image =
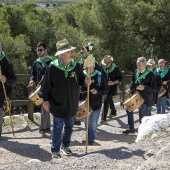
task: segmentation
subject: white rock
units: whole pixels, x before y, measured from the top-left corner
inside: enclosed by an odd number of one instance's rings
[[[147,135],[156,130],[163,129],[167,129],[169,127],[170,123],[170,113],[166,114],[159,114],[151,116],[146,116],[142,119],[142,123],[140,125],[138,129],[138,135],[135,141],[136,142],[137,142],[142,139],[143,139],[143,137]]]
[[[31,163],[42,162],[40,160],[36,159],[31,159],[26,163]]]

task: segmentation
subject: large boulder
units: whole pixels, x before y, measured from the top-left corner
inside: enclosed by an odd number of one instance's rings
[[[136,142],[137,142],[142,139],[147,135],[157,130],[166,129],[170,126],[170,113],[166,113],[168,114],[159,114],[150,116],[146,116],[142,119],[142,123],[140,125],[138,129],[138,135],[135,141]]]

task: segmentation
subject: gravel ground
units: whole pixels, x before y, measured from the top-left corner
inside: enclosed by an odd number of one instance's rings
[[[117,108],[118,115],[114,118],[108,120],[106,125],[99,125],[97,132],[96,140],[94,146],[88,146],[88,150],[86,154],[86,147],[81,142],[85,137],[86,133],[83,121],[81,126],[75,126],[72,137],[71,146],[74,155],[70,157],[62,156],[62,159],[51,159],[51,154],[50,150],[51,142],[51,138],[50,134],[41,135],[38,131],[38,126],[39,122],[38,120],[33,123],[28,124],[22,119],[15,124],[15,138],[13,138],[10,127],[6,126],[3,130],[2,138],[0,141],[0,169],[7,170],[36,170],[42,169],[51,170],[55,169],[60,170],[60,169],[65,170],[75,169],[92,170],[96,169],[99,170],[148,170],[154,169],[155,170],[170,170],[170,165],[169,161],[170,157],[170,128],[152,133],[138,143],[135,143],[137,133],[130,135],[124,135],[121,133],[127,126],[127,119],[125,110],[118,107]],[[138,115],[135,111],[135,126],[137,129],[139,125],[138,120]],[[153,114],[156,112],[153,108]]]

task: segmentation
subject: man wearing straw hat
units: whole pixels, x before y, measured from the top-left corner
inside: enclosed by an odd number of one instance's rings
[[[80,90],[79,86],[84,84],[85,76],[81,67],[74,59],[74,51],[75,47],[72,47],[68,41],[66,39],[56,42],[57,51],[55,55],[60,57],[53,61],[47,69],[44,78],[41,89],[42,95],[44,101],[43,105],[46,111],[50,111],[53,116],[52,144],[51,148],[52,154],[52,158],[61,158],[61,153],[67,156],[73,155],[69,146],[71,140],[71,136],[73,129],[74,121],[74,117],[78,109],[78,104],[79,100]]]
[[[162,81],[160,75],[157,75],[155,64],[156,64],[154,59],[149,59],[147,62],[147,67],[152,71],[155,76],[156,80],[156,84],[155,97],[154,96],[155,100],[155,105],[157,103],[158,93],[161,88],[162,84]]]
[[[31,74],[30,81],[29,85],[33,86],[34,82],[37,86],[41,80],[45,73],[47,66],[51,63],[52,59],[48,54],[47,51],[47,46],[45,42],[39,42],[36,47],[36,51],[39,58],[38,59],[34,61]],[[39,132],[42,133],[50,132],[51,131],[50,129],[51,125],[50,120],[50,112],[45,110],[43,107],[43,105],[41,105],[41,120],[39,128]]]
[[[5,90],[6,92],[8,98],[11,94],[12,92],[12,86],[16,81],[16,77],[14,72],[12,63],[5,57],[5,53],[2,50],[2,44],[0,41],[0,62],[1,74],[3,75],[0,75],[0,140],[1,138],[2,129],[3,119],[3,113],[2,115],[4,102],[5,98],[4,91]],[[4,84],[5,89],[3,88],[3,84],[1,83],[5,83]]]
[[[109,87],[109,90],[104,99],[104,104],[103,108],[101,124],[106,124],[106,117],[108,112],[108,108],[110,105],[111,112],[109,116],[107,117],[111,118],[117,115],[116,110],[114,106],[113,95],[114,97],[117,93],[117,83],[119,83],[122,79],[122,75],[120,70],[118,66],[116,66],[113,62],[113,57],[112,57],[109,55],[105,55],[101,62],[102,64],[102,68],[101,66],[102,71],[101,71],[102,73],[105,77]]]

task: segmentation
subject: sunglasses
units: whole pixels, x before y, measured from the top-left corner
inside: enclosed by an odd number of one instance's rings
[[[41,52],[45,49],[38,49],[35,51],[40,52]]]

